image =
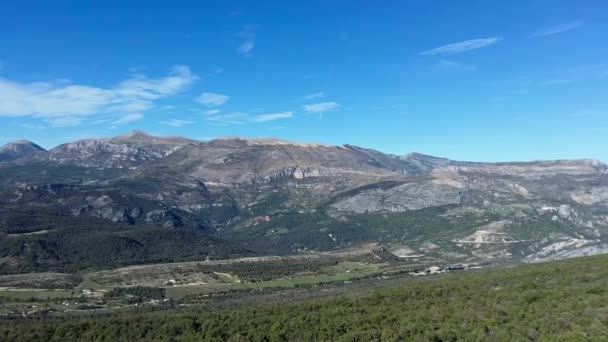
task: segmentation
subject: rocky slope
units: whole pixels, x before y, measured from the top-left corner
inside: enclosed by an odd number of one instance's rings
[[[5,162],[16,161],[23,158],[27,158],[43,154],[47,151],[38,145],[30,141],[24,140],[19,140],[8,143],[0,148],[0,162]]]
[[[22,152],[18,163],[6,161],[0,167],[0,211],[4,217],[0,225],[1,231],[21,230],[29,232],[28,227],[11,222],[10,216],[25,212],[55,212],[53,220],[90,219],[130,226],[153,225],[164,229],[198,231],[260,254],[297,253],[346,247],[375,240],[404,259],[457,261],[506,260],[536,261],[608,251],[608,167],[599,161],[577,160],[500,163],[470,163],[417,154],[397,156],[349,145],[339,146],[294,143],[273,139],[250,139],[228,138],[202,142],[176,137],[155,137],[136,131],[116,138],[84,140],[62,145],[48,151]],[[53,236],[42,234],[37,237],[50,244]]]
[[[64,164],[72,164],[87,167],[114,168],[134,168],[146,162],[162,158],[170,154],[185,145],[196,143],[196,141],[183,138],[173,137],[157,137],[149,135],[139,131],[134,131],[127,134],[109,139],[86,139],[58,146],[50,150],[44,157],[44,159]]]

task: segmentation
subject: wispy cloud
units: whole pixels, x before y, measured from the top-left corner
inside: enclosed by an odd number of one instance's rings
[[[46,125],[39,124],[35,124],[29,123],[25,122],[27,123],[23,123],[19,124],[19,127],[29,129],[38,129],[40,130],[48,128]]]
[[[219,113],[221,111],[218,109],[212,109],[205,111],[204,114],[207,115],[214,115]]]
[[[321,91],[313,93],[307,95],[306,98],[307,99],[312,100],[310,99],[323,98],[325,96],[324,92],[319,92]]]
[[[248,113],[242,112],[237,112],[231,113],[210,115],[204,118],[206,121],[213,125],[218,126],[239,125],[255,123],[261,123],[284,119],[292,118],[294,113],[290,111],[281,112],[264,114],[262,114],[253,116]]]
[[[469,40],[445,45],[421,52],[420,55],[452,55],[493,45],[499,42],[502,39],[498,37],[493,37],[489,38],[473,39]]]
[[[323,103],[319,103],[304,105],[304,109],[306,112],[313,113],[323,113],[334,109],[338,107],[339,105],[338,103],[334,102],[321,102]]]
[[[249,122],[250,118],[249,113],[238,112],[233,113],[214,115],[206,118],[207,121],[221,126],[232,125],[241,125]]]
[[[206,106],[211,107],[215,107],[220,106],[227,102],[229,100],[229,96],[221,94],[209,92],[204,92],[197,98],[198,102]]]
[[[557,34],[562,33],[576,29],[583,25],[583,21],[571,21],[573,22],[564,23],[559,25],[543,28],[538,30],[531,35],[531,37],[536,38],[549,36]]]
[[[187,88],[199,78],[186,66],[174,66],[166,77],[154,79],[141,75],[135,75],[109,88],[104,88],[87,85],[81,85],[63,80],[58,80],[28,83],[21,83],[0,78],[0,116],[13,117],[31,117],[44,119],[52,125],[77,125],[83,122],[84,118],[102,115],[114,117],[116,121],[120,121],[125,115],[138,114],[155,107],[155,101],[172,96]]]
[[[47,119],[46,122],[52,127],[72,127],[81,125],[83,122],[84,118],[75,116],[66,116],[62,117],[56,117]]]
[[[139,113],[130,113],[132,114],[128,114],[123,117],[118,119],[111,122],[112,125],[122,125],[134,122],[143,119],[143,114]]]
[[[292,118],[293,116],[293,112],[282,112],[278,113],[272,113],[255,116],[253,120],[256,122],[267,122],[282,119]]]
[[[244,42],[238,47],[237,51],[241,54],[246,55],[251,55],[251,53],[255,46],[255,42],[253,40],[249,40]]]
[[[474,66],[462,64],[462,63],[451,60],[445,59],[441,59],[438,63],[439,67],[446,69],[457,70],[463,70],[461,71],[470,70],[474,70],[475,68]]]
[[[192,121],[176,119],[169,119],[171,120],[161,121],[160,124],[175,127],[179,127],[193,123]]]
[[[254,48],[255,48],[256,32],[256,27],[252,25],[248,25],[242,30],[236,34],[236,36],[243,39],[242,43],[241,43],[237,49],[237,52],[245,56],[251,56]]]

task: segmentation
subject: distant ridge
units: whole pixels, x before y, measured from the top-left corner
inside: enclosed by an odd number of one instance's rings
[[[40,146],[30,141],[26,140],[17,140],[8,143],[1,147],[0,148],[0,162],[7,161],[12,161],[46,152],[46,150]]]
[[[134,130],[114,137],[104,138],[87,138],[62,144],[48,151],[35,143],[28,140],[18,140],[10,142],[0,148],[0,162],[5,162],[30,158],[42,158],[46,155],[52,156],[63,151],[69,150],[73,152],[84,149],[89,150],[88,155],[93,153],[91,149],[98,151],[105,150],[116,154],[120,150],[126,151],[126,147],[131,148],[130,152],[138,154],[131,149],[140,149],[153,156],[147,156],[141,160],[155,159],[166,155],[186,145],[203,145],[228,148],[234,148],[247,146],[294,147],[313,149],[317,148],[349,150],[373,159],[379,158],[383,159],[388,158],[392,159],[391,163],[407,164],[406,170],[414,173],[418,170],[429,170],[448,166],[517,165],[540,164],[547,165],[551,164],[580,163],[603,170],[608,168],[602,161],[596,159],[546,160],[495,162],[478,162],[460,161],[414,152],[403,155],[392,155],[375,150],[348,144],[340,146],[318,143],[302,143],[269,137],[253,138],[245,138],[234,136],[221,137],[206,141],[202,141],[178,136],[155,136],[141,130]],[[62,156],[61,160],[70,160],[69,156]],[[137,155],[131,157],[138,159]]]

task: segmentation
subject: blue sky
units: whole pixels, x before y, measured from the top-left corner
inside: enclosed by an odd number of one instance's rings
[[[157,135],[181,135],[201,140],[225,136],[274,137],[288,140],[334,144],[355,144],[399,155],[413,151],[464,160],[491,161],[572,158],[596,158],[608,162],[608,4],[604,1],[195,1],[190,2],[98,1],[94,5],[71,1],[6,1],[1,4],[0,37],[0,144],[25,137],[48,148],[78,138],[114,136],[137,128]]]

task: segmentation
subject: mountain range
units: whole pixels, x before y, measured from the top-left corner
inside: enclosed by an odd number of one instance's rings
[[[595,159],[494,163],[463,162],[415,153],[399,156],[350,145],[337,146],[296,143],[273,139],[224,138],[203,142],[180,137],[155,137],[140,131],[107,139],[86,139],[64,144],[47,151],[34,143],[22,140],[0,147],[0,272],[7,273],[52,270],[77,270],[139,263],[164,262],[247,255],[296,254],[345,248],[375,241],[399,258],[453,262],[531,262],[608,252],[608,166]]]

